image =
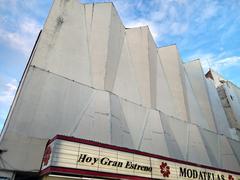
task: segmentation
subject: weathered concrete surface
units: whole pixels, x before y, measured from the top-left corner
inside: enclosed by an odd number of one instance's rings
[[[1,137],[0,148],[8,151],[1,155],[3,160],[0,165],[1,169],[20,171],[38,171],[40,166],[46,141],[57,134],[62,134],[130,148],[192,162],[234,170],[239,169],[238,154],[238,140],[230,145],[227,136],[227,128],[214,124],[224,122],[224,117],[219,118],[217,113],[219,104],[211,85],[207,85],[199,63],[193,62],[183,66],[175,45],[157,49],[148,27],[125,29],[114,7],[111,3],[81,5],[78,1],[56,0],[54,3],[31,60],[25,73],[13,105],[11,109]],[[225,134],[221,137],[219,133]]]
[[[166,75],[166,79],[169,85],[170,90],[173,97],[173,101],[177,115],[177,118],[184,120],[182,121],[187,121],[188,119],[186,108],[186,104],[184,94],[184,87],[183,82],[185,81],[184,78],[182,66],[182,63],[179,56],[177,49],[175,45],[171,46],[169,46],[160,48],[158,49],[158,53],[160,57],[161,63],[163,67],[164,71]]]
[[[214,116],[213,118],[212,108],[209,101],[209,96],[207,88],[206,80],[200,63],[200,60],[196,60],[194,61],[189,62],[185,64],[184,65],[185,69],[193,90],[193,92],[197,100],[204,117],[207,120],[209,127],[210,130],[216,132],[216,126]]]

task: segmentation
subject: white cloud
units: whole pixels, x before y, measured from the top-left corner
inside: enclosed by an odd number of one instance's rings
[[[7,44],[13,48],[21,51],[22,52],[27,53],[28,51],[28,46],[25,39],[21,35],[20,33],[12,32],[7,31],[3,29],[0,29],[0,39],[6,42],[4,43]]]
[[[43,7],[41,2],[36,0],[31,0],[31,2],[26,1],[10,0],[0,0],[0,41],[4,44],[23,53],[25,56],[29,56],[31,50],[39,32],[41,28],[41,26],[37,16],[35,16],[35,11],[37,11]]]
[[[182,12],[178,11],[178,7],[176,6],[181,6],[182,9],[187,8],[186,4],[186,0],[177,1],[173,0],[169,1],[159,0],[154,0],[148,3],[142,3],[131,1],[126,1],[126,3],[121,1],[116,1],[116,7],[119,12],[125,23],[125,26],[129,28],[134,27],[144,26],[148,26],[155,40],[159,41],[164,40],[166,36],[171,35],[178,36],[182,35],[188,31],[189,27],[188,23],[184,17],[187,16],[182,13],[187,13],[183,10]],[[132,9],[137,7],[137,11],[132,11]]]
[[[144,26],[148,26],[153,37],[153,38],[157,38],[159,34],[158,33],[157,28],[156,30],[156,25],[154,25],[154,23],[150,21],[142,20],[137,20],[139,21],[128,22],[128,24],[124,25],[128,28],[132,28]]]
[[[8,82],[0,86],[0,129],[1,129],[6,118],[10,107],[14,97],[15,93],[16,92],[18,83],[16,79],[13,79]],[[2,84],[1,80],[0,81]]]
[[[213,62],[213,68],[215,68],[217,70],[221,71],[234,66],[237,67],[235,66],[240,66],[240,56],[233,56],[229,57],[222,59],[217,60]]]
[[[172,32],[172,34],[176,35],[180,35],[184,33],[188,30],[188,24],[181,22],[183,23],[176,22],[172,23],[170,27],[172,28],[170,28]]]
[[[0,23],[3,24],[6,20],[6,16],[0,16]]]
[[[2,105],[9,106],[11,103],[14,97],[15,93],[17,89],[17,85],[18,83],[16,79],[14,79],[9,82],[5,84],[3,91],[0,92],[0,102]]]
[[[32,35],[36,35],[40,30],[40,26],[34,19],[26,18],[25,18],[20,25],[20,28],[23,33],[26,33]]]
[[[23,53],[27,56],[30,52],[38,33],[39,33],[40,29],[40,25],[34,19],[28,18],[24,18],[17,22],[16,27],[14,31],[7,30],[6,28],[0,28],[0,40],[4,41],[5,43],[6,44],[15,49],[18,50]]]
[[[200,17],[200,20],[203,21],[204,21],[211,18],[216,15],[219,7],[218,6],[217,2],[215,1],[207,3],[206,7],[205,5],[204,11],[202,11],[202,13]]]
[[[17,1],[15,0],[0,0],[0,8],[4,9],[8,7],[14,8],[14,11],[16,9],[17,5]]]
[[[209,53],[205,54],[199,53],[197,53],[188,58],[190,60],[200,59],[204,72],[207,72],[209,68],[213,69],[218,72],[220,73],[228,68],[230,68],[234,66],[240,66],[240,56],[232,56],[226,57],[226,54],[224,53],[217,55],[219,56],[214,56],[216,55]]]

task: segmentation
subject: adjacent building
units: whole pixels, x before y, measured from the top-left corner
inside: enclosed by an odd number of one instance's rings
[[[240,114],[240,89],[211,70],[205,76],[199,59],[183,64],[176,45],[157,47],[147,26],[129,29],[124,27],[113,3],[83,4],[76,0],[55,0],[45,24],[35,44],[1,134],[0,145],[0,177],[7,179],[87,179],[190,179],[240,179],[240,136],[239,132]]]

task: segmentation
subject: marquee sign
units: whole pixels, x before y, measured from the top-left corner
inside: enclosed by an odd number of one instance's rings
[[[45,150],[41,170],[42,174],[50,173],[51,171],[63,173],[65,171],[72,174],[91,175],[95,175],[105,177],[124,177],[127,179],[136,179],[136,177],[150,179],[148,178],[159,179],[181,179],[216,180],[240,180],[240,173],[204,166],[196,165],[192,163],[182,162],[172,159],[128,149],[94,142],[75,138],[57,135],[53,140],[51,140],[48,144]]]

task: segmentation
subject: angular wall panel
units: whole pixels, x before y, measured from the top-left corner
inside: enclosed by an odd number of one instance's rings
[[[5,136],[3,141],[1,141],[0,149],[4,149],[8,151],[4,153],[1,156],[1,160],[0,165],[1,169],[17,170],[38,172],[40,168],[43,156],[46,143],[47,143],[48,139],[34,138],[23,136],[15,133],[7,132],[6,136]]]
[[[46,141],[57,134],[63,134],[143,151],[182,160],[233,170],[239,170],[239,141],[234,141],[226,138],[228,127],[215,90],[211,84],[206,84],[201,67],[199,62],[195,61],[184,65],[187,71],[185,71],[177,50],[176,46],[157,48],[148,27],[143,27],[128,29],[124,27],[112,3],[92,4],[81,5],[77,0],[55,0],[49,16],[35,48],[32,58],[26,69],[1,137],[0,148],[8,151],[1,153],[0,169],[14,171],[38,171],[40,166]],[[231,87],[227,95],[229,99],[239,100],[235,97],[239,92]],[[217,132],[225,135],[223,137],[216,133],[215,122],[217,122]],[[238,109],[233,110],[238,114]]]
[[[187,99],[188,110],[190,121],[190,122],[199,126],[206,129],[210,129],[208,123],[203,114],[197,99],[194,93],[190,82],[189,83],[188,75],[187,77],[186,72],[184,72],[185,80],[186,95]]]
[[[85,21],[87,32],[87,41],[89,42],[90,40],[92,28],[92,25],[93,21],[92,23],[93,18],[94,8],[94,4],[86,4],[85,6],[84,4],[85,17]],[[88,52],[89,50],[89,43],[88,45]]]
[[[209,94],[208,94],[206,82],[200,62],[200,60],[197,60],[189,62],[185,64],[184,65],[185,69],[187,73],[188,78],[190,82],[195,96],[197,100],[203,114],[208,123],[210,130],[216,132],[216,128],[215,121],[213,115],[211,106],[209,100]]]
[[[108,47],[110,31],[109,27],[111,24],[112,8],[112,4],[110,3],[105,3],[107,4],[102,4],[94,5],[93,8],[93,14],[91,28],[91,33],[89,39],[89,46],[90,58],[91,68],[92,86],[98,89],[104,89],[104,82],[106,70],[106,66],[108,53]]]
[[[85,26],[85,17],[84,6],[79,4],[77,1],[68,1],[58,0],[60,1],[55,1],[40,38],[32,63],[34,65],[44,69],[85,84],[91,85],[91,65],[89,60],[89,56],[87,36],[87,30]]]
[[[240,88],[238,87],[234,84],[230,82],[230,85],[231,87],[234,91],[238,99],[239,105],[240,103]]]
[[[182,71],[182,65],[177,51],[176,46],[166,46],[168,47],[163,47],[158,49],[158,53],[160,57],[161,63],[163,66],[164,71],[166,75],[166,78],[170,88],[171,93],[173,96],[173,102],[175,106],[177,115],[177,119],[178,118],[184,121],[187,121],[188,117],[187,116],[185,101],[184,92],[183,82],[184,82]]]
[[[148,33],[148,53],[149,64],[150,86],[151,103],[151,107],[156,108],[157,106],[157,87],[158,81],[157,83],[158,74],[157,74],[159,70],[159,66],[156,65],[159,65],[159,57],[157,51],[156,45],[154,41],[150,31]],[[162,81],[158,82],[162,85],[167,85],[163,83],[165,82],[164,81]],[[168,88],[168,85],[167,86]]]
[[[211,165],[211,161],[210,160],[207,152],[207,148],[206,148],[203,140],[199,131],[199,129],[197,126],[189,124],[188,127],[189,125],[188,149],[188,159],[186,160],[193,162],[206,165]]]
[[[238,161],[239,166],[240,164],[240,145],[239,141],[238,141],[228,138],[228,141],[230,144],[234,153],[234,154]]]
[[[226,85],[225,83],[223,86],[225,90],[228,101],[231,107],[231,109],[233,113],[234,117],[236,121],[236,122],[240,124],[240,104],[238,100],[238,96],[236,95],[234,90],[230,83],[228,81]]]
[[[45,71],[40,70],[37,68],[30,68],[29,72],[26,79],[22,92],[15,107],[14,111],[12,115],[12,120],[9,124],[9,130],[26,136],[40,138],[47,138],[55,136],[57,133],[64,134],[69,134],[72,127],[79,120],[78,118],[81,113],[88,102],[93,90],[90,88],[73,82],[58,76]]]
[[[165,135],[162,125],[162,123],[160,119],[160,115],[158,111],[153,110],[149,110],[148,119],[147,117],[146,123],[142,137],[139,150],[142,151],[151,153],[165,156],[169,156],[168,150],[166,142]]]
[[[137,84],[141,99],[140,104],[145,105],[143,106],[151,107],[150,83],[150,81],[149,62],[148,58],[149,48],[157,48],[155,47],[149,46],[148,41],[148,37],[149,29],[146,27],[142,27],[138,28],[126,29],[126,36],[128,49],[132,64],[134,74],[136,79],[135,80]]]
[[[161,63],[160,58],[158,55],[156,60],[157,60],[156,64],[153,63],[152,66],[155,66],[156,70],[156,72],[155,77],[153,77],[151,78],[156,78],[156,82],[155,80],[156,86],[155,84],[156,88],[156,106],[155,108],[169,115],[174,117],[178,117],[177,114],[176,109],[176,105],[172,102],[174,102],[174,98],[170,90],[170,88],[164,72],[163,67]],[[154,71],[152,72],[154,73]],[[154,74],[152,75],[154,76]]]
[[[177,120],[169,116],[162,113],[160,113],[160,117],[162,121],[163,127],[165,133],[166,141],[168,147],[169,155],[174,158],[184,160],[186,159],[187,149],[188,139],[187,141],[188,133],[187,124],[186,124],[180,120]]]
[[[134,69],[133,64],[129,51],[126,38],[124,40],[124,44],[123,44],[121,56],[116,75],[115,84],[114,83],[113,93],[114,93],[133,102],[140,104],[141,104],[141,98],[136,79],[136,77]]]
[[[208,156],[211,162],[211,166],[212,165],[215,167],[221,167],[221,159],[220,148],[221,148],[219,140],[219,135],[216,134],[210,131],[199,128],[205,146],[207,150]]]
[[[86,107],[79,118],[77,120],[77,124],[74,124],[74,129],[71,133],[71,136],[78,137],[104,143],[111,143],[110,122],[110,100],[109,93],[104,91],[94,91],[93,94],[89,103],[86,103]]]
[[[133,141],[134,147],[134,149],[138,149],[139,146],[141,142],[141,139],[143,135],[144,127],[145,129],[146,119],[148,118],[148,114],[146,108],[143,107],[129,102],[125,100],[121,99],[121,101],[120,101],[124,115],[125,119],[126,117],[126,122],[128,127],[130,131],[131,136]]]
[[[220,149],[221,154],[222,168],[227,169],[229,169],[235,171],[239,171],[240,167],[239,163],[238,162],[230,145],[228,140],[225,136],[221,136],[220,141],[221,148]]]
[[[229,137],[231,137],[229,130],[230,127],[228,121],[221,103],[221,101],[218,95],[218,93],[216,89],[212,80],[211,79],[207,79],[206,82],[207,82],[207,86],[209,95],[209,98],[213,113],[215,121],[216,127],[217,127],[217,131],[219,134],[223,134]]]
[[[122,105],[121,107],[120,99],[119,97],[114,95],[110,95],[110,99],[111,121],[111,144],[130,148],[134,148],[132,137],[126,121],[125,114],[124,116]]]
[[[112,5],[111,16],[111,22],[109,30],[110,31],[108,41],[108,46],[107,53],[108,51],[107,58],[106,67],[104,83],[105,83],[105,87],[104,89],[109,91],[113,91],[114,82],[116,78],[116,74],[119,62],[121,56],[124,39],[125,33],[125,28],[122,23],[117,13],[115,8]]]
[[[175,111],[175,107],[173,102],[174,100],[170,90],[168,82],[167,82],[165,73],[162,66],[161,62],[156,46],[150,33],[149,31],[148,40],[149,38],[148,44],[149,42],[149,60],[150,76],[151,96],[151,100],[152,108],[155,108],[167,114],[172,116],[177,117],[177,115]]]

